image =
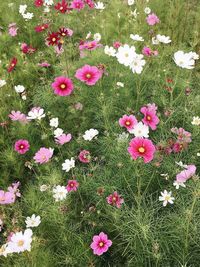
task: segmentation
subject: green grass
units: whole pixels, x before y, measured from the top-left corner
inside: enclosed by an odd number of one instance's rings
[[[181,69],[173,62],[173,53],[179,50],[200,52],[199,26],[200,22],[200,4],[198,0],[151,0],[148,4],[143,0],[137,0],[135,5],[130,7],[122,0],[103,0],[107,8],[102,12],[87,9],[67,15],[58,14],[53,10],[45,16],[52,22],[50,30],[55,31],[64,25],[74,30],[74,34],[67,44],[65,51],[60,57],[56,57],[52,47],[48,47],[43,43],[47,33],[34,33],[34,27],[41,23],[41,9],[35,9],[31,0],[15,1],[13,7],[9,9],[7,1],[0,1],[0,24],[2,31],[0,38],[0,78],[6,80],[7,84],[0,89],[0,122],[9,121],[7,127],[0,127],[0,188],[5,189],[14,181],[19,180],[21,184],[20,190],[23,196],[12,205],[0,206],[0,217],[5,223],[0,240],[1,244],[5,243],[6,238],[10,232],[25,229],[25,218],[34,213],[41,216],[41,224],[34,230],[31,252],[10,255],[0,258],[0,266],[7,267],[70,267],[91,266],[116,267],[120,266],[141,267],[177,267],[181,266],[196,267],[200,266],[200,179],[189,179],[186,189],[176,190],[172,184],[179,169],[175,162],[180,160],[187,164],[196,164],[198,172],[200,166],[199,159],[196,154],[200,151],[200,128],[191,124],[192,116],[200,116],[200,65],[198,60],[194,70]],[[148,165],[139,160],[132,161],[127,151],[130,138],[121,143],[117,141],[117,136],[124,131],[118,124],[118,119],[124,114],[134,113],[140,118],[139,107],[154,102],[158,107],[160,123],[156,131],[149,134],[155,144],[167,142],[174,135],[169,131],[173,127],[181,127],[192,133],[192,142],[187,149],[181,153],[164,156],[158,168],[155,163],[160,160],[159,155]],[[149,58],[141,75],[133,74],[129,68],[120,65],[115,58],[108,57],[101,48],[91,52],[84,58],[79,57],[78,45],[80,40],[85,38],[88,32],[102,34],[101,44],[111,46],[115,40],[135,46],[139,54],[144,45],[151,45],[150,26],[146,25],[144,9],[147,5],[158,15],[162,22],[152,28],[158,33],[170,36],[172,40],[171,45],[158,45],[159,57]],[[75,71],[85,64],[95,65],[105,64],[107,74],[94,86],[88,87],[74,77]],[[39,188],[41,184],[56,185],[64,185],[74,175],[80,184],[78,191],[70,193],[65,201],[56,203],[52,196],[52,191],[40,192]],[[33,122],[24,126],[9,120],[8,115],[13,109],[26,113],[34,106],[43,107],[47,115],[39,124]],[[69,97],[58,97],[52,93],[51,84],[56,76],[67,75],[73,80],[75,87],[74,93]],[[73,141],[57,149],[49,124],[50,117],[59,117],[59,127],[73,134]],[[93,235],[106,232],[113,243],[108,252],[99,257],[94,255],[90,247]],[[35,152],[41,147],[55,147],[54,156],[50,162],[41,166],[34,164],[32,169],[25,168],[25,161],[32,161]],[[81,149],[88,149],[93,157],[91,164],[85,165],[76,161],[76,167],[68,173],[62,171],[61,165],[67,158],[76,157]],[[123,196],[125,202],[120,210],[107,204],[106,197],[116,190]],[[160,193],[163,189],[172,190],[176,202],[164,209],[158,199]],[[19,139],[27,139],[32,146],[26,155],[18,155],[13,149],[13,143]],[[80,136],[89,128],[99,129],[98,139],[87,143]],[[34,18],[26,23],[18,11],[19,5],[27,3],[29,11],[34,13]],[[19,44],[25,42],[37,48],[36,54],[23,56]],[[27,100],[23,101],[14,90],[14,85],[23,84],[27,90]],[[8,74],[5,67],[13,56],[17,57],[19,62],[15,71]],[[14,39],[7,34],[8,24],[16,21],[19,31]],[[175,81],[172,95],[165,89],[166,81],[170,76]],[[128,37],[132,33],[137,33],[145,39],[144,43],[134,42]],[[52,65],[49,69],[38,68],[37,63],[46,60]],[[83,104],[83,111],[76,110],[73,105],[79,102]],[[136,7],[139,14],[136,20],[130,14]],[[185,95],[185,87],[190,87],[192,91],[189,97]],[[119,88],[115,85],[119,80],[125,84],[125,88]],[[164,110],[170,110],[173,114],[167,118],[164,114]],[[162,173],[169,173],[169,181],[161,177]],[[105,188],[102,196],[97,195],[98,188]]]

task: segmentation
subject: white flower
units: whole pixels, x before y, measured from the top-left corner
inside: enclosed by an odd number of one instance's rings
[[[26,229],[23,234],[22,231],[14,233],[11,237],[11,239],[8,243],[8,249],[10,252],[14,252],[18,253],[28,250],[26,251],[31,251],[32,234],[32,230],[30,229]]]
[[[158,34],[157,36],[156,34],[156,40],[157,38],[158,42],[166,44],[171,43],[171,40],[169,36],[162,35]]]
[[[147,6],[144,10],[145,14],[150,14],[151,13],[151,9],[148,7]]]
[[[59,128],[58,127],[55,131],[54,129],[54,136],[57,137],[61,136],[63,133],[64,132],[63,129]]]
[[[192,59],[197,60],[199,59],[199,55],[195,52],[189,52],[188,54],[190,55]]]
[[[96,136],[99,134],[98,130],[94,129],[91,128],[91,129],[85,131],[84,135],[83,136],[84,140],[89,141],[90,141]]]
[[[14,86],[14,88],[17,93],[21,93],[25,91],[25,87],[22,85],[16,85],[18,86]]]
[[[62,165],[62,170],[65,170],[67,172],[71,171],[69,170],[75,167],[75,161],[72,157],[69,161],[69,159],[66,159],[64,163]]]
[[[27,5],[20,5],[19,8],[19,12],[20,14],[24,14],[27,8]]]
[[[57,116],[56,118],[52,118],[50,121],[49,125],[52,127],[53,127],[57,128],[59,123]]]
[[[50,12],[50,10],[49,6],[45,6],[44,9],[44,13],[46,13]]]
[[[28,112],[28,116],[27,119],[31,120],[35,120],[34,119],[40,120],[46,116],[44,112],[44,109],[40,108],[33,108],[32,110]]]
[[[197,156],[200,157],[200,153],[198,151]]]
[[[4,86],[5,84],[6,86],[6,81],[5,80],[1,80],[0,78],[0,88]]]
[[[94,40],[96,41],[100,41],[101,39],[101,34],[99,33],[95,33],[94,36]]]
[[[175,160],[175,163],[179,166],[183,168],[186,168],[186,170],[188,166],[184,164],[183,163],[182,161],[176,162]]]
[[[118,82],[115,84],[119,87],[124,87],[124,83],[120,82]]]
[[[185,53],[182,51],[178,51],[174,53],[174,60],[177,65],[182,68],[191,69],[195,68],[194,67],[195,61],[191,56],[191,52],[187,53]]]
[[[193,117],[193,119],[191,123],[193,125],[200,126],[200,120],[199,116],[195,116],[197,117]]]
[[[40,186],[40,191],[43,192],[47,190],[48,190],[49,186],[45,184],[44,184]]]
[[[183,182],[179,182],[175,180],[173,183],[173,184],[177,190],[178,189],[179,189],[180,186],[185,188],[186,186]]]
[[[41,220],[40,216],[36,216],[34,213],[31,217],[27,217],[25,221],[26,225],[26,228],[36,227],[39,226],[40,222],[41,224]]]
[[[174,202],[174,200],[175,198],[171,196],[172,192],[170,191],[171,192],[167,192],[167,190],[164,190],[164,192],[161,192],[161,196],[159,196],[159,201],[163,201],[163,206],[165,207],[168,203],[173,204]]]
[[[148,138],[149,136],[149,127],[141,122],[137,123],[134,127],[134,128],[129,131],[130,133],[135,135],[135,137],[143,137]]]
[[[116,51],[113,47],[109,47],[107,44],[104,49],[104,52],[106,55],[114,57],[116,55]]]
[[[88,32],[86,36],[86,39],[89,39],[91,36],[91,32]]]
[[[135,18],[137,18],[138,14],[139,16],[139,11],[138,13],[136,8],[133,12],[131,10],[131,15]]]
[[[54,197],[56,202],[62,200],[66,199],[66,197],[68,192],[65,186],[62,186],[58,185],[54,188],[53,189],[53,199]]]
[[[106,9],[105,8],[104,3],[102,2],[99,2],[95,3],[95,9],[102,10]]]
[[[158,45],[159,43],[159,42],[156,37],[152,37],[152,44],[154,45]]]
[[[135,41],[144,41],[143,37],[142,37],[137,34],[133,35],[134,34],[130,34],[130,38]]]
[[[27,98],[27,96],[25,94],[21,96],[22,100],[24,100],[24,102]]]
[[[130,6],[134,4],[135,2],[135,0],[128,0],[128,5]]]
[[[44,5],[50,6],[54,4],[53,0],[44,0]]]
[[[33,17],[34,16],[33,13],[27,12],[28,13],[24,13],[22,14],[23,18],[27,20],[31,20]]]
[[[4,244],[0,247],[0,256],[8,257],[6,256],[10,253],[12,253],[8,248],[8,243]]]
[[[133,60],[133,59],[136,55],[135,51],[135,47],[133,46],[129,47],[129,45],[125,44],[124,46],[120,46],[116,55],[117,58],[119,63],[125,65],[125,66],[129,66]]]
[[[134,74],[135,73],[139,74],[141,73],[146,62],[143,58],[144,56],[140,54],[138,54],[140,55],[136,54],[132,61],[130,65],[130,68]]]

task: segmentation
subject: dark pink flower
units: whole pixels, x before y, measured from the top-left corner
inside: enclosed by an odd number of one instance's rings
[[[83,9],[85,5],[83,1],[81,0],[73,0],[73,2],[71,4],[71,8],[79,10]]]
[[[134,127],[138,122],[135,116],[131,115],[127,116],[129,115],[123,115],[123,117],[119,119],[119,124],[121,127],[125,127],[128,131],[133,129]]]
[[[113,194],[109,195],[106,199],[108,204],[115,206],[118,208],[119,208],[122,206],[120,205],[124,203],[124,199],[115,191]]]
[[[75,180],[68,180],[68,184],[67,184],[66,188],[68,192],[73,191],[77,191],[77,189],[79,185],[79,183]]]
[[[159,119],[156,114],[156,111],[154,106],[149,106],[147,105],[146,107],[142,107],[140,111],[140,112],[144,114],[143,123],[148,126],[153,130],[155,130],[157,127],[158,122],[159,124]]]
[[[84,82],[88,85],[95,85],[98,80],[102,77],[102,72],[95,66],[86,65],[76,71],[75,77],[83,82]]]
[[[82,150],[79,154],[79,156],[78,157],[81,162],[85,163],[89,163],[91,159],[90,152],[86,150]]]
[[[94,41],[89,41],[81,42],[80,46],[79,44],[79,49],[82,50],[86,49],[87,50],[93,50],[97,48],[103,46],[97,42],[99,41],[92,40]]]
[[[15,151],[16,151],[20,154],[24,154],[29,150],[30,146],[28,141],[26,140],[21,139],[17,141],[16,141],[14,145],[14,147]]]
[[[112,241],[108,239],[108,236],[104,233],[102,232],[98,235],[93,236],[93,241],[90,246],[93,250],[93,254],[100,256],[101,255],[107,251],[112,244]]]
[[[141,157],[143,158],[145,163],[147,163],[153,160],[154,154],[156,150],[156,149],[151,140],[143,138],[136,137],[134,138],[133,138],[129,144],[128,151],[133,159],[135,160],[139,157]]]
[[[113,44],[113,47],[117,49],[122,45],[119,41],[115,41]]]
[[[56,77],[54,81],[51,86],[52,86],[53,90],[54,88],[54,93],[61,96],[67,96],[71,94],[74,89],[74,86],[71,79],[68,78],[63,76],[58,76],[60,77]]]

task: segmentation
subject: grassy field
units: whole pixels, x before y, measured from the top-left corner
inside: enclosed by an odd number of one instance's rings
[[[0,266],[5,267],[95,267],[118,267],[122,266],[139,267],[200,267],[200,182],[198,174],[200,165],[200,102],[200,66],[198,58],[200,51],[200,0],[137,0],[133,1],[121,0],[102,0],[103,10],[99,1],[68,1],[68,7],[61,1],[52,1],[14,0],[12,2],[0,1],[0,172]],[[105,249],[102,254],[92,248],[93,237],[104,232],[112,242],[106,248],[107,240],[97,243],[98,249]],[[132,144],[132,148],[137,150],[137,156],[127,148],[137,139],[141,142],[147,141],[149,146]],[[135,120],[132,130],[141,122],[142,128],[136,133],[130,130],[131,125],[130,117]],[[38,216],[36,220],[30,219],[32,226],[26,219],[34,214]],[[164,190],[172,193],[161,197]],[[54,80],[58,77],[66,77],[63,81]],[[118,121],[125,115],[129,116],[122,122]],[[85,65],[93,66],[93,70],[86,69]],[[178,50],[188,54],[177,55]],[[31,235],[25,237],[24,230]],[[11,185],[19,180],[20,184]],[[77,72],[81,68],[84,73]],[[19,5],[28,5],[24,8]],[[39,149],[46,148],[45,152]],[[61,33],[64,28],[65,35]]]

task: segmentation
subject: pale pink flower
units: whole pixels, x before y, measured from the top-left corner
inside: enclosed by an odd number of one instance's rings
[[[17,35],[18,26],[17,28],[16,23],[11,23],[10,25],[9,23],[9,27],[8,25],[9,29],[8,32],[10,36],[14,37],[15,36]]]
[[[13,121],[18,121],[25,124],[25,123],[29,123],[28,122],[26,115],[22,113],[19,111],[12,111],[10,112],[12,113],[7,116]]]
[[[52,158],[53,154],[53,149],[49,148],[48,148],[43,147],[38,150],[40,151],[37,151],[33,159],[36,161],[34,162],[41,164],[46,163]]]
[[[0,204],[6,205],[4,204],[10,204],[15,202],[15,194],[11,192],[7,191],[9,192],[6,192],[2,190],[0,190]]]
[[[188,168],[182,171],[178,174],[176,176],[176,180],[179,182],[183,183],[185,182],[193,176],[195,175],[196,170],[196,166],[194,165],[189,165],[186,167]]]
[[[72,137],[72,135],[70,134],[61,134],[61,135],[55,138],[56,143],[62,145],[64,145],[66,143],[70,142],[70,141]]]
[[[146,19],[146,20],[148,24],[148,25],[152,26],[160,22],[159,18],[153,13],[152,13],[150,14],[149,14],[147,18]]]

